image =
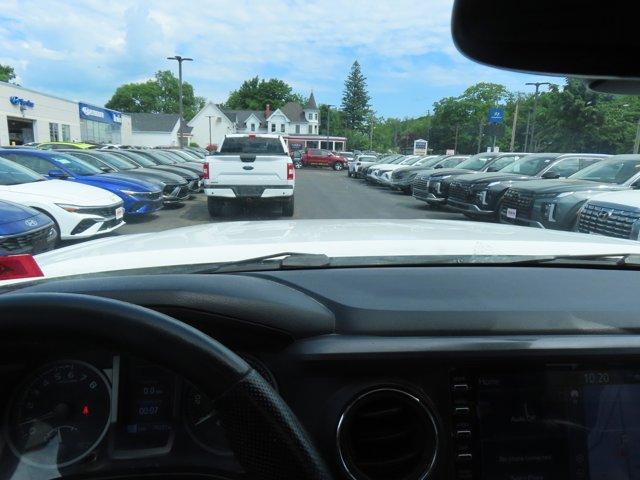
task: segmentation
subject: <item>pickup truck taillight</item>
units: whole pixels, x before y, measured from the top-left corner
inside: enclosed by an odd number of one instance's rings
[[[292,163],[288,163],[287,166],[287,180],[294,180],[294,164]]]
[[[207,162],[206,161],[203,165],[203,178],[205,179],[209,179],[209,163]]]

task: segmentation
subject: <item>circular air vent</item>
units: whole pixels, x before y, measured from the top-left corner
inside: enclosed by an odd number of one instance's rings
[[[341,416],[337,430],[337,441],[340,460],[347,473],[355,480],[419,480],[427,477],[435,463],[438,446],[438,433],[435,419],[429,408],[417,397],[405,391],[395,388],[380,388],[363,393],[352,402]]]

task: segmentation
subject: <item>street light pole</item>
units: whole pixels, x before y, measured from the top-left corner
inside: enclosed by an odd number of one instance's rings
[[[512,125],[512,131],[510,143],[510,152],[513,152],[514,148],[516,130],[518,117],[519,107],[519,98],[516,102],[515,108],[514,117]]]
[[[536,113],[538,97],[539,87],[542,85],[552,85],[548,82],[529,82],[524,85],[534,85],[535,87],[534,101],[532,113],[532,118],[531,131],[529,139],[530,146],[532,146],[532,152],[535,152],[535,133]]]
[[[183,105],[183,100],[182,77],[182,63],[185,61],[193,61],[193,58],[184,57],[177,55],[171,57],[167,57],[168,60],[175,60],[178,62],[179,70],[179,143],[181,147],[184,146],[184,128]]]
[[[209,123],[209,145],[212,145],[212,133],[211,118],[216,117],[213,115],[207,115],[207,116]]]

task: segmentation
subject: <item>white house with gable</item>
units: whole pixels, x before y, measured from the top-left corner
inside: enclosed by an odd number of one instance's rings
[[[265,105],[265,110],[233,110],[220,108],[220,106],[210,102],[187,124],[191,129],[191,141],[196,142],[201,146],[214,145],[219,146],[226,133],[262,133],[279,134],[284,136],[291,149],[316,148],[327,148],[333,150],[344,150],[346,145],[346,138],[321,136],[319,131],[320,119],[320,112],[312,92],[304,106],[295,102],[289,102],[272,112],[269,104]]]

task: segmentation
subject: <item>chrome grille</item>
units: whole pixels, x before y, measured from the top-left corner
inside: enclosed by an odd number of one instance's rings
[[[519,218],[526,217],[530,217],[533,205],[533,193],[522,191],[515,189],[508,189],[504,195],[502,201],[503,208],[511,208],[516,209]]]
[[[640,212],[631,211],[617,208],[603,206],[591,203],[587,203],[581,211],[578,220],[578,231],[585,233],[592,233],[627,239],[631,237],[633,225],[636,221],[640,220]]]
[[[471,188],[471,184],[456,181],[449,184],[449,193],[448,197],[449,199],[465,203],[473,203],[474,200]]]
[[[13,236],[6,238],[0,238],[0,250],[5,250],[10,252],[23,251],[33,248],[36,243],[40,244],[48,238],[52,233],[54,227],[50,225],[46,227],[20,235]]]

